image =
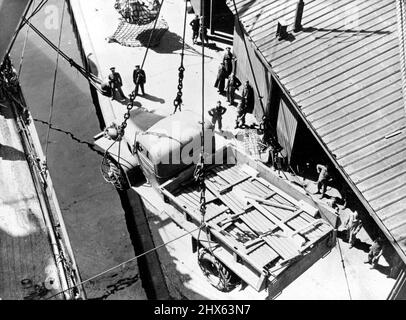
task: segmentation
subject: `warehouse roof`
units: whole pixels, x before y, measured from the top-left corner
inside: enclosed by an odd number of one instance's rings
[[[302,24],[304,29],[296,34],[292,30],[298,0],[275,1],[235,0],[241,21],[247,34],[301,110],[307,121],[345,173],[367,203],[384,231],[400,248],[406,262],[406,119],[402,94],[396,0],[310,0],[305,2]],[[280,42],[276,36],[277,21],[284,21],[288,24],[289,38]],[[228,0],[228,4],[233,11],[233,0]]]

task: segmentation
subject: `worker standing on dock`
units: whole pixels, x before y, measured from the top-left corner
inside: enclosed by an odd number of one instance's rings
[[[111,72],[108,77],[109,83],[112,93],[112,98],[110,99],[114,100],[115,98],[115,93],[116,91],[120,94],[121,98],[121,99],[125,99],[125,96],[121,88],[123,84],[122,81],[121,75],[117,72],[115,71],[115,67],[112,67],[110,68]]]
[[[327,184],[330,179],[329,166],[327,163],[324,167],[324,165],[318,164],[316,167],[317,171],[319,174],[318,180],[317,183],[317,190],[316,194],[320,194],[320,189],[321,191],[321,197],[319,198],[324,198],[327,187]]]
[[[145,93],[144,89],[144,85],[146,82],[146,75],[144,70],[139,67],[141,66],[137,65],[136,65],[134,70],[133,73],[133,81],[135,85],[135,89],[134,91],[136,96],[138,95],[138,91],[140,87],[143,96]]]
[[[204,43],[205,41],[207,45],[209,45],[209,41],[207,27],[201,23],[199,32],[202,46],[204,45]]]
[[[238,90],[241,85],[241,84],[240,80],[236,77],[234,73],[231,73],[228,78],[228,80],[226,88],[226,94],[227,100],[229,103],[229,105],[233,105],[234,103],[235,95],[235,91]]]
[[[372,264],[371,269],[374,269],[377,265],[379,261],[380,256],[383,254],[383,247],[384,247],[383,243],[383,239],[380,237],[378,237],[373,243],[370,248],[368,255],[368,260],[363,263]]]
[[[246,111],[246,107],[245,102],[243,99],[239,104],[237,110],[237,115],[235,129],[239,128],[243,128],[245,125],[245,117],[247,112]]]
[[[345,225],[345,227],[348,233],[348,241],[350,245],[349,248],[351,249],[354,245],[356,241],[356,236],[361,229],[362,225],[362,223],[360,219],[359,220],[358,212],[356,211],[351,211],[349,215],[348,219]]]
[[[225,66],[223,62],[219,65],[217,77],[214,86],[215,87],[217,88],[219,93],[222,95],[224,95],[225,91],[224,92],[225,84],[225,79],[227,78],[226,73]]]
[[[200,25],[200,20],[199,15],[195,15],[195,17],[190,23],[190,25],[192,28],[193,35],[192,36],[193,44],[196,44],[199,35]]]
[[[254,93],[253,89],[248,80],[247,80],[244,85],[242,93],[242,100],[244,100],[245,101],[247,113],[249,113],[253,112],[254,108],[254,102],[255,104],[254,97]]]
[[[226,72],[227,78],[232,72],[232,64],[234,57],[233,53],[231,52],[231,48],[227,46],[226,51],[223,57],[223,62],[225,65]]]
[[[226,111],[227,110],[226,108],[222,106],[220,101],[218,101],[216,107],[215,107],[208,111],[209,115],[212,116],[212,120],[213,128],[215,127],[216,123],[218,123],[218,128],[221,133],[223,132],[222,127],[222,116]]]

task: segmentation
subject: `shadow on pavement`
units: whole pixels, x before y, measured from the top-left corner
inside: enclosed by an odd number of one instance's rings
[[[24,153],[10,146],[4,145],[0,145],[0,157],[2,160],[17,161],[25,161],[26,159],[26,157]]]
[[[139,96],[141,97],[148,100],[155,102],[159,102],[160,104],[164,104],[165,102],[165,100],[161,98],[151,95],[147,93],[143,94],[145,95]]]

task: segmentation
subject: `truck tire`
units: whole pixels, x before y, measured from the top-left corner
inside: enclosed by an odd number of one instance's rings
[[[109,156],[108,156],[103,159],[102,168],[102,174],[106,181],[112,183],[117,189],[122,190],[126,190],[130,187],[125,174],[121,168],[114,159],[113,159]]]
[[[229,292],[233,290],[237,286],[240,281],[240,279],[222,263],[215,257],[211,253],[204,249],[200,249],[198,253],[198,262],[201,269],[203,273],[206,277],[211,285],[220,291],[225,292]]]

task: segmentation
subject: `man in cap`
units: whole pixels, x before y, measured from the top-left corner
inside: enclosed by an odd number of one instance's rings
[[[245,100],[246,107],[247,113],[252,113],[254,109],[254,104],[255,102],[254,97],[254,93],[253,89],[248,80],[247,80],[244,85],[243,90],[241,95],[243,100]]]
[[[223,57],[223,61],[225,66],[226,74],[227,78],[232,72],[232,67],[233,59],[234,57],[230,47],[228,47],[227,46],[226,51]]]
[[[226,108],[222,106],[220,101],[217,101],[217,106],[208,111],[208,113],[211,117],[212,115],[212,119],[213,129],[215,126],[217,122],[218,124],[218,130],[219,128],[220,132],[223,132],[222,127],[222,116],[226,111],[227,110]]]
[[[192,36],[193,44],[196,44],[199,34],[200,26],[200,20],[199,15],[195,15],[195,17],[190,23],[190,25],[192,28],[193,35]]]
[[[122,99],[126,99],[121,87],[123,86],[121,75],[117,72],[115,71],[115,67],[112,67],[110,68],[111,72],[108,77],[108,79],[112,94],[112,98],[110,99],[114,100],[115,98],[115,93],[116,91],[120,94],[121,98]]]
[[[241,85],[241,84],[240,80],[236,77],[234,73],[231,73],[228,78],[228,80],[226,88],[226,94],[227,100],[229,103],[229,105],[233,105],[234,103],[235,93],[236,89],[237,91]]]
[[[145,94],[144,89],[144,85],[146,82],[146,75],[143,69],[141,69],[139,65],[136,65],[134,70],[133,73],[133,81],[135,85],[135,91],[134,89],[135,95],[138,95],[138,91],[140,87],[143,95]]]
[[[202,46],[203,46],[205,41],[209,46],[209,41],[207,28],[206,26],[201,24],[200,27],[200,28],[199,32]]]

